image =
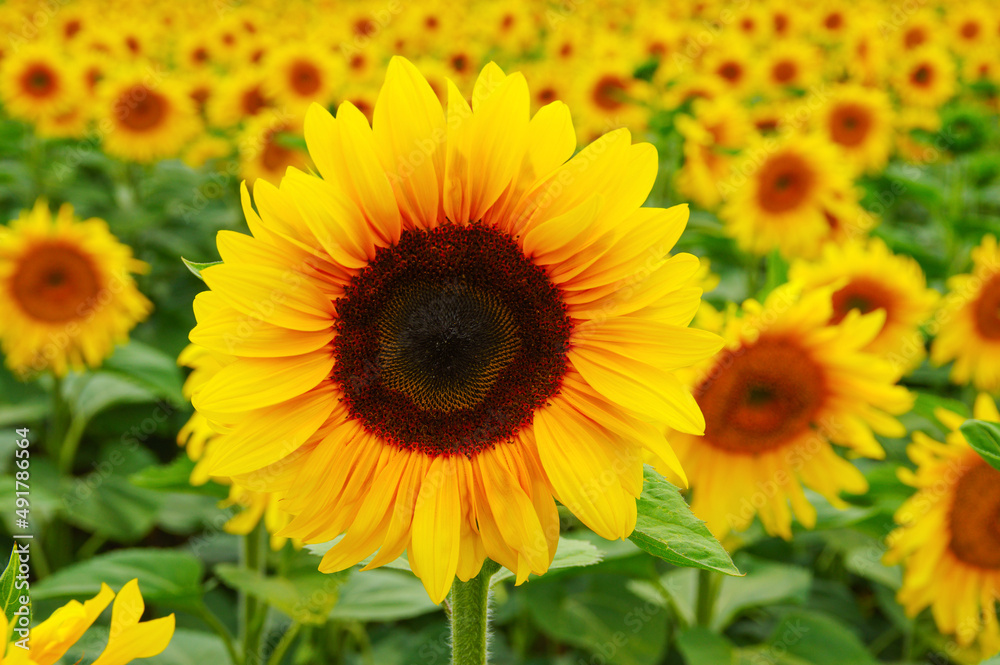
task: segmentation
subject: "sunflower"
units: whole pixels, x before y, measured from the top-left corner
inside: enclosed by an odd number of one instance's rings
[[[101,93],[103,110],[102,127],[109,128],[102,133],[103,147],[108,154],[124,159],[146,163],[179,155],[183,147],[199,132],[200,123],[195,104],[181,81],[153,78],[147,73],[135,71],[120,74],[113,79],[103,81]]]
[[[953,276],[948,281],[949,292],[935,321],[939,328],[931,349],[931,362],[939,365],[955,360],[950,376],[953,382],[960,384],[971,382],[979,389],[993,392],[1000,389],[1000,251],[995,235],[986,235],[979,246],[972,250],[973,268],[972,273]]]
[[[124,585],[117,595],[104,583],[97,595],[83,603],[73,600],[53,612],[48,619],[31,628],[29,650],[15,644],[14,639],[7,645],[6,638],[15,625],[9,624],[5,613],[0,613],[0,660],[4,665],[55,665],[81,637],[114,599],[108,642],[100,656],[93,661],[93,665],[124,665],[136,659],[154,657],[165,650],[175,632],[175,619],[174,614],[140,623],[145,607],[136,578]]]
[[[756,82],[755,60],[750,56],[751,50],[748,43],[740,39],[732,39],[706,53],[700,64],[700,68],[704,75],[717,78],[726,92],[739,97],[744,96]]]
[[[813,527],[816,512],[801,490],[803,485],[826,497],[834,506],[843,506],[839,492],[863,493],[868,485],[859,470],[836,454],[830,443],[846,447],[857,455],[881,459],[885,454],[872,433],[901,437],[906,430],[891,414],[905,413],[913,403],[906,389],[894,385],[900,374],[889,362],[864,350],[882,327],[882,313],[863,315],[853,312],[836,325],[827,325],[833,314],[830,288],[803,292],[791,284],[773,291],[762,305],[752,300],[744,303],[741,316],[733,310],[721,318],[725,350],[687,374],[707,423],[704,438],[678,432],[669,436],[692,487],[692,508],[718,538],[746,528],[757,513],[768,532],[790,539],[792,512],[805,527]]]
[[[846,159],[858,171],[878,172],[886,166],[892,146],[893,128],[891,103],[887,95],[880,90],[856,85],[846,84],[838,87],[819,114],[819,129],[831,143],[835,144]]]
[[[580,111],[580,135],[591,140],[615,128],[625,127],[638,132],[645,128],[649,114],[642,104],[651,97],[647,82],[633,78],[633,67],[627,60],[608,58],[594,63],[582,73],[573,88],[573,102]]]
[[[969,54],[963,59],[962,72],[964,81],[968,83],[987,83],[1000,87],[1000,59],[994,49],[982,49]]]
[[[303,109],[313,102],[326,105],[332,102],[336,88],[344,79],[344,65],[342,59],[331,56],[325,49],[308,44],[291,43],[272,50],[266,56],[266,79],[271,87],[266,94],[275,98],[279,105],[287,105],[292,113],[299,109]]]
[[[0,97],[7,112],[13,117],[33,122],[42,117],[52,117],[72,110],[74,105],[80,103],[83,91],[81,87],[82,79],[70,60],[60,55],[60,50],[53,44],[41,42],[25,46],[0,61]]]
[[[901,51],[913,51],[932,44],[939,38],[939,29],[940,19],[935,11],[925,8],[910,15],[898,31],[899,47]]]
[[[273,183],[279,182],[288,168],[307,169],[310,163],[308,156],[305,152],[292,146],[290,141],[296,136],[301,137],[302,125],[300,120],[282,115],[276,111],[269,111],[249,120],[238,141],[238,148],[241,177],[253,184],[259,177]]]
[[[841,244],[831,242],[824,245],[821,257],[816,262],[796,261],[790,268],[789,279],[807,291],[833,285],[831,325],[839,323],[854,309],[864,314],[878,310],[886,312],[882,328],[866,349],[888,359],[901,369],[910,369],[920,363],[925,355],[924,338],[920,328],[933,314],[940,296],[936,291],[927,288],[926,279],[918,263],[910,257],[892,254],[881,240],[874,238],[867,241]]]
[[[222,81],[216,93],[210,98],[207,110],[210,124],[221,129],[231,127],[269,110],[274,104],[274,99],[268,95],[268,88],[264,74],[250,68],[246,68],[233,72]]]
[[[996,34],[989,34],[995,30],[996,14],[986,4],[971,2],[950,8],[947,15],[951,46],[958,54],[967,54],[983,48],[988,45],[995,47]]]
[[[894,78],[894,89],[905,104],[917,107],[936,108],[948,101],[955,94],[956,84],[956,73],[954,61],[946,50],[933,47],[926,47],[914,51],[903,58]]]
[[[797,89],[807,89],[817,82],[822,66],[822,61],[816,47],[808,42],[794,39],[778,41],[764,54],[760,68],[760,84],[763,90],[771,94],[775,91],[788,88]]]
[[[728,200],[720,213],[729,233],[745,251],[762,254],[777,248],[787,257],[814,257],[832,228],[827,213],[850,188],[846,174],[839,164],[835,148],[820,136],[789,134],[772,142],[759,140],[751,144],[740,157],[738,171],[719,187]]]
[[[744,145],[752,133],[752,127],[743,108],[730,97],[722,97],[714,100],[696,100],[693,106],[694,117],[682,115],[676,119],[677,130],[684,139],[684,165],[677,175],[678,190],[704,208],[713,209],[722,201],[718,185],[729,173],[734,160],[733,153]]]
[[[915,432],[908,453],[917,470],[900,469],[900,478],[918,491],[897,510],[896,521],[900,526],[886,539],[890,548],[883,560],[888,565],[902,563],[904,572],[898,599],[911,617],[930,605],[937,628],[944,634],[953,634],[960,646],[980,645],[980,659],[1000,651],[1000,632],[995,604],[1000,596],[1000,535],[995,518],[1000,508],[1000,472],[988,465],[969,445],[959,428],[966,418],[941,407],[934,414],[950,430],[943,444],[920,432]],[[1000,423],[1000,414],[990,396],[979,394],[974,406],[974,418]]]
[[[189,479],[193,486],[203,485],[210,480],[230,485],[229,497],[219,506],[223,508],[239,508],[238,512],[226,522],[223,528],[226,532],[238,535],[247,535],[263,520],[270,539],[271,548],[276,551],[281,549],[288,539],[275,534],[289,524],[290,515],[279,508],[277,495],[248,489],[232,484],[228,478],[211,475],[209,471],[212,453],[211,443],[217,438],[218,433],[201,413],[195,412],[178,433],[177,442],[185,448],[189,458],[197,463]],[[225,366],[235,361],[235,356],[212,351],[190,344],[178,357],[178,364],[192,368],[183,388],[185,397],[190,398],[195,389],[210,380]],[[301,542],[294,541],[294,547],[301,548]]]
[[[0,320],[0,343],[6,356],[6,365],[21,376],[49,368],[61,377],[70,368],[97,367],[116,344],[127,342],[129,330],[150,313],[151,304],[137,289],[131,273],[147,271],[148,265],[133,258],[131,249],[117,241],[103,220],[93,218],[82,222],[76,218],[70,205],[64,203],[54,220],[45,201],[39,200],[31,211],[25,211],[7,227],[0,228],[0,301],[4,315]]]
[[[657,152],[648,144],[632,145],[628,130],[615,130],[578,154],[568,108],[557,101],[529,117],[530,95],[524,78],[488,64],[476,82],[471,108],[450,81],[447,113],[413,65],[398,56],[392,60],[375,109],[374,131],[350,103],[341,104],[335,118],[315,104],[306,116],[305,138],[322,179],[290,168],[278,188],[260,179],[254,189],[257,212],[243,187],[244,210],[254,237],[226,234],[219,243],[223,263],[201,271],[211,291],[200,294],[192,340],[199,346],[237,358],[192,393],[192,404],[213,423],[232,426],[215,440],[211,473],[231,477],[240,486],[279,493],[293,521],[278,534],[321,543],[345,534],[320,562],[322,571],[344,570],[378,551],[370,566],[382,566],[404,553],[435,603],[445,598],[455,576],[468,581],[488,556],[515,572],[518,582],[547,571],[559,534],[555,497],[592,529],[607,539],[625,538],[634,528],[644,449],[682,473],[657,423],[699,434],[704,423],[692,396],[683,389],[673,370],[709,356],[720,347],[718,336],[685,327],[699,304],[700,289],[683,287],[699,265],[693,255],[666,256],[687,222],[686,206],[666,210],[640,207],[655,182]]]

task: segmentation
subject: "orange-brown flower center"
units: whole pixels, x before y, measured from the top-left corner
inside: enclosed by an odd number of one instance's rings
[[[960,31],[961,35],[964,39],[975,39],[978,35],[980,31],[980,25],[974,21],[967,21],[962,24]]]
[[[852,310],[858,310],[863,315],[879,309],[885,310],[888,317],[892,312],[893,294],[881,284],[874,280],[864,277],[854,279],[842,288],[834,292],[832,296],[833,314],[829,323],[834,324],[840,323]]]
[[[280,128],[268,132],[265,137],[260,160],[263,167],[273,173],[280,173],[288,166],[294,162],[295,154],[293,150],[283,145],[277,140],[280,133],[285,128]]]
[[[843,26],[843,16],[838,12],[834,12],[827,15],[824,20],[824,25],[826,29],[833,31],[837,30]]]
[[[599,108],[609,111],[613,111],[618,109],[625,105],[625,99],[627,91],[626,83],[620,77],[613,75],[606,75],[599,79],[594,87],[592,95],[593,100]]]
[[[829,121],[830,134],[833,141],[841,145],[851,147],[856,146],[864,142],[871,128],[872,122],[872,116],[869,109],[860,104],[854,103],[844,103],[834,109]]]
[[[928,87],[932,84],[934,76],[934,70],[929,64],[923,63],[911,71],[911,82],[918,87]]]
[[[742,79],[743,75],[743,67],[737,62],[729,61],[722,64],[717,70],[718,75],[729,82],[735,83]]]
[[[772,75],[774,80],[778,83],[784,84],[794,80],[798,71],[797,65],[793,62],[788,60],[783,60],[776,63],[772,69]]]
[[[296,93],[303,96],[309,96],[315,94],[320,88],[322,84],[322,74],[316,65],[305,60],[297,60],[292,64],[289,74],[289,81],[291,86]]]
[[[241,97],[241,106],[244,113],[249,116],[256,116],[262,109],[268,105],[268,102],[262,93],[260,84],[254,86],[243,93]]]
[[[705,443],[733,453],[755,454],[778,448],[809,430],[825,400],[826,390],[823,370],[796,340],[779,336],[763,336],[755,343],[746,345],[736,350],[726,350],[718,355],[710,376],[698,386],[694,393],[706,419]]]
[[[1000,472],[978,459],[959,479],[956,485],[953,503],[949,514],[950,530],[949,549],[956,558],[972,566],[989,569],[1000,569]]]
[[[976,327],[980,335],[991,340],[1000,340],[1000,274],[996,274],[985,283],[975,303],[974,315]]]
[[[21,85],[22,89],[26,94],[39,99],[48,97],[55,93],[58,89],[58,75],[46,63],[34,63],[25,70],[21,77]]]
[[[169,110],[169,102],[166,97],[142,84],[138,84],[130,87],[119,97],[115,104],[115,113],[121,125],[129,130],[136,132],[145,132],[157,128],[166,120]]]
[[[758,202],[761,208],[770,213],[783,213],[797,208],[809,195],[813,187],[815,178],[813,170],[804,159],[793,153],[785,152],[773,156],[764,163],[759,174]]]
[[[927,39],[926,31],[920,25],[909,29],[904,36],[904,44],[907,49],[913,49],[924,43]]]
[[[90,258],[71,245],[56,240],[38,246],[26,253],[17,265],[10,283],[13,298],[27,315],[37,320],[49,323],[64,323],[83,317],[89,305],[94,302],[102,287],[97,271]]]

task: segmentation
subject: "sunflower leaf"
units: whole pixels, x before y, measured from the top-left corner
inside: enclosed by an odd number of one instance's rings
[[[16,541],[12,548],[9,561],[0,578],[0,604],[7,619],[12,624],[17,624],[17,618],[15,613],[20,611],[22,607],[19,598],[27,595],[27,591],[18,590],[16,579],[19,565],[18,546]]]
[[[650,554],[681,567],[691,567],[718,571],[728,575],[739,576],[740,572],[733,563],[727,551],[712,535],[705,524],[694,515],[676,487],[647,465],[644,470],[644,488],[637,505],[638,515],[636,527],[630,538],[638,547]]]
[[[219,261],[203,263],[193,262],[181,257],[182,261],[189,270],[200,279],[203,279],[201,275],[201,271],[209,267],[223,263]]]
[[[978,420],[970,419],[961,425],[960,430],[973,449],[988,463],[996,469],[1000,470],[1000,424]]]

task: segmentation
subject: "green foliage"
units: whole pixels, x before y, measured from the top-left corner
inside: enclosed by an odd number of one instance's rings
[[[638,502],[638,518],[635,530],[629,538],[641,549],[657,557],[676,565],[714,570],[730,575],[740,574],[725,549],[711,534],[703,522],[695,517],[677,489],[647,465],[644,471],[644,488]]]
[[[973,449],[986,461],[995,468],[1000,470],[1000,424],[978,420],[969,420],[961,425],[961,431]]]

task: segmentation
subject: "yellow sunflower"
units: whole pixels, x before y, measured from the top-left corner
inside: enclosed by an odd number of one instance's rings
[[[572,99],[575,108],[579,108],[579,134],[587,140],[592,140],[613,129],[625,127],[633,131],[641,131],[646,128],[649,112],[642,104],[650,98],[650,90],[647,82],[633,78],[633,66],[627,60],[611,58],[594,63],[581,73],[573,89],[574,95]]]
[[[808,529],[815,523],[815,510],[803,494],[803,485],[817,492],[836,506],[842,506],[840,492],[863,493],[868,486],[861,472],[836,454],[831,444],[846,447],[855,455],[882,459],[884,452],[872,433],[902,437],[906,430],[893,416],[908,411],[913,400],[904,388],[894,385],[901,374],[891,363],[865,350],[881,329],[884,315],[851,313],[837,325],[827,325],[833,314],[829,288],[800,293],[796,286],[787,285],[772,292],[763,305],[751,300],[743,304],[742,316],[733,311],[722,317],[722,332],[727,344],[722,352],[687,374],[707,423],[704,438],[680,432],[668,435],[693,488],[692,508],[718,538],[746,528],[757,514],[768,532],[790,539],[792,513]]]
[[[931,347],[931,361],[939,365],[955,360],[950,376],[953,382],[960,384],[971,382],[979,389],[994,392],[1000,389],[1000,250],[995,236],[987,235],[979,246],[972,250],[973,268],[972,273],[953,276],[948,281],[949,291],[935,320],[936,337]]]
[[[799,89],[808,89],[818,81],[822,66],[822,60],[816,46],[804,40],[791,39],[778,41],[763,55],[759,76],[759,85],[764,92],[773,95],[786,88]]]
[[[968,444],[959,428],[965,420],[963,416],[942,408],[934,414],[950,431],[943,444],[920,432],[915,432],[908,453],[917,470],[900,469],[900,478],[918,491],[897,510],[896,521],[900,527],[886,539],[890,548],[883,560],[888,565],[902,563],[905,575],[897,598],[909,615],[914,616],[929,605],[938,629],[945,634],[954,635],[960,646],[970,646],[978,641],[981,659],[1000,651],[1000,634],[996,606],[1000,593],[1000,534],[995,517],[1000,509],[1000,472],[988,465]],[[979,394],[974,406],[974,418],[1000,423],[1000,414],[990,396]]]
[[[956,70],[954,61],[948,52],[942,49],[930,46],[916,50],[905,55],[896,71],[893,83],[896,92],[904,103],[916,107],[936,108],[948,101],[956,92]]]
[[[732,95],[743,96],[757,83],[756,60],[752,57],[750,45],[741,39],[730,39],[708,52],[700,63],[700,68],[703,75],[718,79],[723,89]]]
[[[322,559],[322,571],[344,570],[378,551],[370,566],[382,566],[404,553],[434,602],[442,602],[455,577],[470,580],[488,557],[514,571],[518,582],[548,570],[560,531],[555,497],[602,537],[621,539],[634,529],[644,450],[650,450],[681,474],[661,427],[700,434],[702,414],[673,371],[711,355],[722,343],[716,335],[684,327],[699,304],[700,289],[683,287],[699,265],[693,255],[666,256],[687,222],[687,208],[641,208],[656,178],[657,152],[648,144],[632,145],[628,130],[614,131],[579,153],[567,106],[556,102],[529,116],[530,96],[524,77],[488,64],[475,84],[471,107],[450,81],[446,112],[425,80],[406,59],[392,59],[374,111],[374,131],[353,105],[342,103],[335,118],[315,104],[306,116],[305,138],[322,179],[291,168],[277,188],[260,179],[254,189],[256,212],[244,187],[244,210],[253,236],[225,235],[219,245],[223,263],[201,272],[211,291],[199,295],[192,342],[237,359],[192,392],[193,406],[213,423],[233,424],[212,443],[212,473],[229,476],[240,486],[277,492],[294,519],[280,535],[321,543],[345,534]]]
[[[888,96],[878,89],[846,84],[838,87],[819,114],[819,129],[829,141],[838,147],[841,153],[857,172],[877,172],[884,168],[888,161],[893,142],[893,131],[892,108]]]
[[[831,325],[839,323],[854,309],[864,314],[878,310],[886,312],[882,328],[866,349],[885,358],[903,370],[910,369],[920,363],[925,355],[925,341],[920,328],[933,314],[940,295],[926,286],[926,279],[918,263],[910,257],[893,254],[880,239],[873,238],[866,242],[830,243],[824,245],[821,257],[816,262],[796,261],[790,268],[789,279],[807,291],[833,285]]]
[[[714,100],[696,100],[693,106],[694,117],[682,115],[677,118],[676,125],[678,131],[684,139],[684,164],[677,174],[678,191],[706,209],[714,209],[722,200],[718,184],[727,177],[735,160],[734,153],[745,145],[752,133],[752,126],[742,106],[729,97],[721,97]]]
[[[199,132],[200,124],[195,103],[180,81],[151,76],[148,72],[134,71],[120,74],[113,79],[107,79],[101,83],[102,118],[100,128],[104,150],[109,154],[120,158],[144,163],[177,156],[185,145]]]
[[[997,35],[995,30],[996,22],[996,13],[995,8],[983,3],[971,2],[950,7],[947,14],[948,29],[950,34],[950,44],[954,51],[960,54],[968,54],[991,44],[995,48]]]
[[[53,219],[46,202],[40,199],[31,211],[25,211],[7,227],[0,227],[0,301],[4,315],[0,320],[0,342],[9,368],[22,376],[48,369],[61,376],[70,368],[96,367],[111,353],[115,344],[127,342],[129,331],[151,311],[151,304],[137,289],[131,273],[147,271],[148,265],[133,258],[131,249],[113,237],[104,221],[96,218],[81,221],[74,216],[72,207],[65,203]]]
[[[97,595],[83,603],[73,600],[53,612],[49,618],[30,629],[30,650],[15,643],[20,639],[20,623],[8,621],[4,613],[0,613],[0,660],[5,665],[55,665],[81,637],[113,600],[112,617],[108,641],[101,654],[93,661],[93,665],[124,665],[138,658],[147,658],[159,655],[168,645],[175,631],[175,619],[174,614],[140,623],[145,607],[137,580],[133,579],[124,585],[117,595],[104,583]],[[12,629],[14,634],[9,645],[6,639]]]
[[[82,78],[70,60],[65,57],[54,43],[40,42],[23,47],[0,60],[0,97],[7,112],[13,117],[36,123],[40,117],[52,117],[70,111],[74,105],[81,103],[83,95]]]
[[[745,251],[763,255],[777,247],[785,257],[814,257],[832,229],[826,213],[850,187],[846,172],[840,166],[835,148],[821,136],[789,134],[779,139],[761,139],[752,143],[739,158],[732,174],[718,186],[728,200],[720,213],[728,231]]]
[[[296,112],[314,102],[325,106],[333,102],[334,94],[345,78],[343,59],[333,57],[327,50],[319,46],[308,44],[290,43],[267,52],[265,65],[266,79],[270,86],[267,95],[275,98],[279,105],[286,105],[291,112]]]
[[[274,98],[269,96],[265,75],[257,70],[246,68],[232,72],[225,80],[221,81],[218,90],[211,96],[207,109],[209,122],[212,126],[220,128],[229,128],[266,111],[274,105]]]
[[[226,477],[213,476],[209,471],[212,454],[211,442],[219,435],[202,413],[195,412],[178,433],[178,444],[184,446],[189,458],[197,463],[190,478],[191,485],[200,486],[211,480],[224,484],[230,484],[229,498],[221,504],[222,508],[236,507],[240,509],[223,527],[226,532],[244,536],[251,532],[263,518],[265,527],[270,536],[270,545],[274,551],[280,550],[288,539],[276,534],[288,525],[291,516],[278,508],[279,497],[275,494],[254,491],[234,484]],[[225,366],[235,361],[235,357],[189,344],[178,358],[178,364],[192,368],[183,388],[185,397],[190,398],[193,392],[212,378]],[[301,542],[294,541],[295,548],[301,547]]]
[[[296,118],[284,116],[279,111],[267,111],[249,120],[238,141],[238,149],[241,177],[252,184],[260,177],[272,183],[278,183],[290,167],[302,170],[309,168],[310,163],[308,155],[304,151],[289,145],[290,140],[302,136],[302,122]]]

